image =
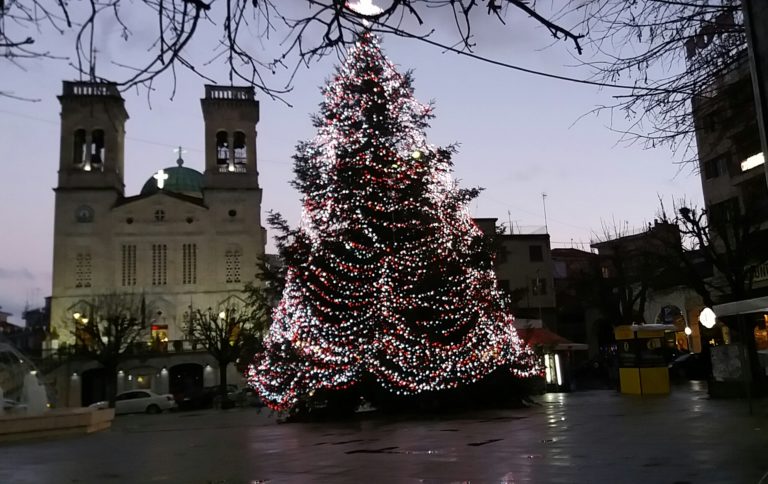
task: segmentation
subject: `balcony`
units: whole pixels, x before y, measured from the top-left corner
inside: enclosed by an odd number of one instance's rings
[[[222,100],[241,100],[250,101],[254,100],[255,95],[253,87],[218,86],[214,85],[205,85],[205,99]]]
[[[768,261],[756,267],[754,277],[754,282],[759,282],[768,280]]]
[[[112,83],[92,82],[82,82],[64,81],[63,86],[63,95],[68,96],[109,96],[120,97],[120,94],[116,84]]]
[[[233,165],[225,164],[219,164],[218,167],[218,173],[247,173],[246,165],[242,164],[231,164]]]

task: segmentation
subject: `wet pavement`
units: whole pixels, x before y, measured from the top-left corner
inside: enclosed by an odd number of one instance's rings
[[[539,396],[533,408],[394,421],[380,417],[347,422],[300,424],[279,424],[267,413],[249,409],[119,417],[111,431],[89,436],[0,446],[0,483],[184,483],[239,484],[263,482],[276,483],[391,483],[406,482],[443,483],[663,483],[667,484],[730,483],[768,484],[768,401],[756,402],[754,416],[749,416],[745,400],[711,400],[695,386],[676,388],[671,396],[648,398],[623,396],[609,390]]]

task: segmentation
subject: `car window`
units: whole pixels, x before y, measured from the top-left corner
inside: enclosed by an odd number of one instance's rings
[[[129,391],[131,392],[126,392],[117,396],[116,399],[118,401],[125,400],[129,400],[148,397],[147,396],[146,392],[136,391]]]

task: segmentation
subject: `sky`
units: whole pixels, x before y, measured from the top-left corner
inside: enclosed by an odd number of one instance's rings
[[[638,229],[653,220],[660,198],[685,198],[701,204],[701,182],[693,170],[675,165],[675,155],[664,149],[649,150],[617,143],[620,137],[609,128],[623,120],[589,114],[598,105],[608,104],[618,91],[539,77],[483,63],[412,40],[388,37],[381,42],[386,55],[403,70],[413,69],[416,98],[424,102],[434,100],[436,117],[426,135],[432,144],[459,143],[459,153],[454,157],[455,175],[463,186],[483,186],[483,193],[468,207],[473,217],[495,217],[524,231],[545,224],[542,193],[546,193],[547,226],[554,247],[574,247],[588,249],[590,239],[602,235],[604,223]],[[59,103],[62,80],[79,78],[67,60],[25,61],[20,69],[0,60],[0,89],[40,100],[32,103],[0,96],[0,250],[0,306],[19,324],[24,306],[39,307],[51,290],[54,196],[59,160]],[[125,179],[126,195],[137,194],[144,182],[157,170],[175,165],[174,146],[184,147],[185,166],[203,171],[203,120],[199,102],[206,82],[189,72],[179,72],[174,96],[169,78],[158,80],[151,95],[144,89],[123,92],[129,117],[126,127]],[[291,157],[298,141],[314,136],[310,118],[321,101],[320,89],[338,61],[333,55],[298,71],[291,92],[284,97],[293,107],[257,92],[261,112],[258,130],[257,159],[263,193],[262,212],[279,211],[294,225],[300,220],[299,196],[288,184],[293,177]],[[505,27],[481,18],[475,30],[478,53],[521,66],[584,79],[589,73],[575,68],[573,44],[554,42],[548,32],[520,14],[515,14]],[[120,72],[113,62],[147,55],[140,38],[125,43],[110,24],[97,34],[100,76]],[[72,36],[47,33],[40,40],[41,45],[71,56]],[[196,62],[207,60],[214,36],[200,36],[190,56]],[[213,63],[213,74],[219,83],[228,84],[227,70]],[[273,55],[276,47],[253,40],[253,48]],[[275,83],[278,87],[288,72],[278,72]],[[444,18],[437,18],[438,29],[450,23]],[[445,30],[437,33],[450,40]]]

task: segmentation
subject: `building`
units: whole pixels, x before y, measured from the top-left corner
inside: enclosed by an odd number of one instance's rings
[[[509,293],[513,303],[513,311],[516,319],[537,319],[543,321],[544,327],[557,331],[555,291],[554,287],[554,268],[551,252],[549,234],[544,230],[539,230],[534,233],[497,234],[497,218],[475,218],[475,222],[485,235],[494,235],[497,246],[496,271],[500,287]]]
[[[603,284],[600,261],[597,254],[573,248],[556,248],[551,251],[554,268],[554,287],[557,303],[558,333],[569,340],[588,343],[589,349],[589,358],[598,359],[601,350],[612,344],[612,324],[605,318],[601,297]]]
[[[756,116],[752,84],[746,52],[742,52],[738,57],[734,68],[719,79],[709,90],[710,97],[695,98],[692,104],[703,197],[706,209],[713,217],[727,217],[728,212],[733,210],[748,211],[758,219],[758,223],[768,221],[768,190],[766,182],[765,170]]]
[[[695,99],[692,106],[703,194],[714,252],[725,261],[731,258],[739,261],[733,272],[746,269],[749,278],[735,290],[733,285],[723,284],[728,275],[713,268],[712,282],[720,290],[712,296],[720,312],[716,326],[693,335],[695,344],[700,340],[703,352],[711,351],[713,376],[709,386],[711,395],[730,395],[744,393],[742,381],[751,379],[754,385],[753,392],[768,393],[768,338],[766,330],[768,315],[763,305],[750,302],[763,300],[768,294],[768,190],[765,161],[762,151],[748,52],[744,49],[735,58],[734,67],[717,79],[709,88],[709,96]],[[732,367],[731,363],[741,351],[739,345],[746,348],[750,367],[749,376],[729,374],[723,370]]]
[[[58,347],[74,344],[74,329],[82,316],[98,317],[92,303],[94,296],[108,294],[138,294],[152,312],[147,342],[159,340],[165,353],[184,353],[183,364],[199,366],[193,372],[201,375],[208,360],[190,354],[193,345],[184,334],[185,315],[191,307],[222,310],[242,303],[241,292],[245,283],[254,279],[259,258],[263,255],[266,235],[261,223],[261,190],[258,177],[256,149],[256,125],[259,119],[259,104],[251,87],[205,86],[205,96],[201,101],[204,124],[204,167],[202,172],[190,167],[180,155],[174,165],[158,159],[158,171],[149,175],[139,194],[124,193],[126,123],[129,117],[116,86],[108,83],[64,82],[61,97],[61,127],[59,168],[55,199],[53,278],[50,314],[51,332],[58,337]],[[161,354],[149,362],[126,363],[124,388],[130,388],[139,379],[149,388],[168,391],[168,371],[173,381],[173,363]],[[85,367],[77,367],[65,376],[84,377]],[[131,375],[131,363],[142,366],[141,375]],[[65,401],[78,404],[80,399],[70,396]]]

